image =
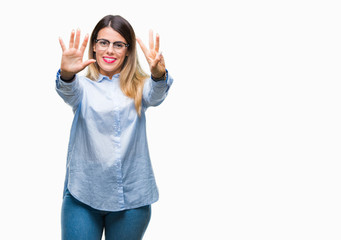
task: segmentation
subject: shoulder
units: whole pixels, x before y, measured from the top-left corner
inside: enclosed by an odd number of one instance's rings
[[[78,75],[78,79],[80,83],[87,86],[92,85],[98,84],[97,83],[97,81],[95,81],[83,75]]]

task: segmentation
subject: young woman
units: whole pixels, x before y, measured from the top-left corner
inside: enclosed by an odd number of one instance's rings
[[[158,192],[149,156],[146,133],[146,124],[145,111],[150,106],[157,106],[164,100],[173,81],[165,67],[164,59],[159,50],[159,36],[157,35],[154,43],[153,32],[149,34],[149,50],[140,39],[136,39],[134,31],[130,24],[120,16],[109,15],[101,19],[95,27],[90,38],[89,51],[89,59],[83,62],[83,55],[89,39],[87,34],[80,45],[80,30],[72,31],[68,48],[60,38],[60,44],[63,52],[60,69],[57,74],[56,85],[56,90],[63,100],[72,107],[74,114],[68,149],[66,175],[61,219],[63,240],[100,240],[104,228],[106,239],[133,240],[141,239],[148,225],[151,214],[151,204],[158,200]],[[138,42],[150,66],[151,76],[147,75],[141,68],[137,59],[136,42]],[[88,66],[86,77],[76,74]]]

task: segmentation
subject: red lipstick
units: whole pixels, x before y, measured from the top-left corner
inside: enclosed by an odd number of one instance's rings
[[[107,63],[114,63],[116,60],[116,58],[106,56],[102,58],[104,59],[103,60]]]

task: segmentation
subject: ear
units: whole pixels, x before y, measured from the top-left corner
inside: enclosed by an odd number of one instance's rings
[[[96,44],[93,44],[93,52],[96,52]]]

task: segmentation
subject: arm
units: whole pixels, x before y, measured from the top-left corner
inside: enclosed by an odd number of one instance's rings
[[[76,33],[73,29],[70,37],[69,48],[67,48],[60,37],[59,40],[62,50],[63,54],[62,53],[61,67],[57,74],[56,85],[56,90],[63,100],[74,108],[79,105],[82,95],[83,91],[77,75],[76,74],[81,71],[87,66],[96,61],[94,59],[90,59],[83,62],[83,57],[84,53],[89,37],[90,36],[86,35],[83,42],[80,47],[80,30],[78,29]]]
[[[78,76],[76,74],[71,80],[67,81],[66,81],[61,78],[61,71],[60,69],[57,73],[56,80],[56,90],[60,97],[68,104],[75,109],[79,104],[81,100],[83,93],[83,89],[81,86]]]
[[[143,101],[146,106],[146,107],[153,106],[157,106],[163,102],[166,97],[168,93],[168,91],[173,82],[173,78],[169,75],[167,69],[166,71],[166,75],[164,80],[162,80],[156,81],[151,78],[147,79],[144,86],[143,93]]]
[[[150,68],[151,74],[151,78],[146,80],[143,91],[143,101],[146,106],[156,106],[160,104],[164,100],[167,95],[169,89],[172,84],[173,80],[169,75],[167,69],[166,71],[165,63],[163,55],[159,51],[160,42],[160,38],[158,34],[156,36],[156,40],[154,45],[153,33],[151,30],[149,33],[149,49],[145,46],[143,42],[137,37],[137,42],[138,42],[145,56]]]

